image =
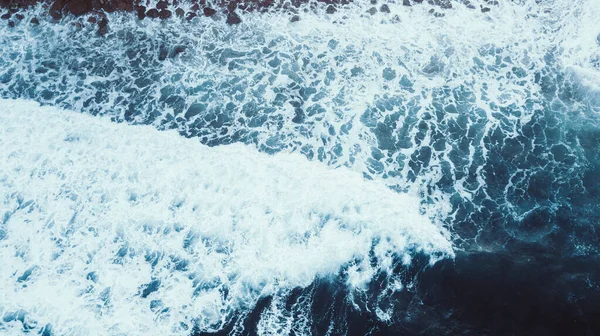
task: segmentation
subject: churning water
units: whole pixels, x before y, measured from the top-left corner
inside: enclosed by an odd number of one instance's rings
[[[558,335],[568,331],[587,336],[599,331],[600,257],[600,0],[524,1],[503,1],[485,13],[455,1],[452,9],[389,3],[390,13],[367,14],[370,2],[357,2],[328,15],[322,6],[302,13],[300,21],[291,23],[286,12],[244,14],[238,26],[207,18],[138,21],[130,14],[109,14],[109,33],[98,37],[93,26],[76,24],[81,19],[67,18],[60,23],[26,24],[44,9],[32,7],[15,27],[0,27],[0,136],[0,333],[54,335],[194,335],[209,334],[362,335],[366,334],[421,335]]]

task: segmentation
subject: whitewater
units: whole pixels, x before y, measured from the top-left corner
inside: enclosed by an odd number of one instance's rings
[[[43,6],[29,8],[17,25],[0,29],[0,334],[81,335],[506,335],[594,334],[600,327],[593,317],[600,312],[600,215],[600,1],[482,1],[452,1],[453,8],[388,1],[389,14],[367,0],[349,4],[328,15],[325,4],[300,6],[298,22],[289,22],[292,14],[277,9],[266,13],[239,13],[243,23],[231,27],[218,18],[138,20],[130,13],[109,13],[109,32],[101,37],[85,19],[68,16],[56,23],[44,16]],[[193,3],[184,2],[177,5],[187,11]],[[28,24],[33,17],[40,18],[40,25]]]
[[[436,227],[419,213],[416,198],[392,192],[383,185],[364,181],[359,174],[342,170],[333,170],[307,161],[298,154],[268,156],[241,144],[209,148],[192,139],[181,138],[173,132],[160,132],[147,126],[125,126],[79,114],[40,107],[33,103],[4,101],[2,105],[0,144],[4,150],[2,155],[3,239],[0,253],[3,269],[1,281],[4,285],[1,300],[6,312],[21,311],[28,325],[51,323],[58,334],[96,335],[108,331],[130,335],[137,334],[182,332],[172,324],[196,322],[200,328],[221,327],[231,310],[251,307],[260,296],[283,294],[298,286],[307,287],[317,276],[325,277],[346,272],[348,285],[359,290],[377,271],[391,271],[395,256],[409,264],[413,252],[447,256],[452,254],[451,246]],[[377,259],[375,268],[369,262]]]

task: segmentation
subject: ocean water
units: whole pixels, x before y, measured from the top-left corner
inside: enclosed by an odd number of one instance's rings
[[[505,1],[494,4],[474,0],[475,11],[457,0],[449,10],[426,4],[410,6],[389,2],[390,13],[366,13],[374,5],[360,1],[327,15],[323,6],[300,12],[301,20],[293,23],[285,12],[241,14],[242,24],[229,27],[220,17],[139,21],[129,14],[109,13],[109,33],[101,37],[85,18],[68,17],[55,24],[42,16],[43,8],[30,8],[16,27],[0,27],[0,301],[0,334],[85,335],[594,335],[600,333],[600,233],[600,0]],[[27,23],[33,16],[40,17],[40,26]]]

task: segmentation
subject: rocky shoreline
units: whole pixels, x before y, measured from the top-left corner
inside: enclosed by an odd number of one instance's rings
[[[233,25],[243,22],[238,12],[279,10],[291,13],[290,22],[299,21],[298,8],[307,4],[315,5],[319,3],[326,6],[325,11],[329,14],[335,13],[339,8],[349,4],[352,0],[220,0],[161,0],[151,7],[148,0],[0,0],[0,21],[7,21],[9,27],[13,27],[25,17],[20,12],[41,3],[45,11],[43,15],[49,15],[53,21],[59,21],[67,15],[78,16],[91,14],[88,19],[89,23],[98,25],[98,34],[103,35],[108,32],[108,20],[105,14],[117,11],[135,13],[138,19],[167,19],[174,17],[190,21],[196,17],[201,16],[210,17],[221,14],[228,24]],[[443,10],[452,8],[454,3],[473,9],[478,8],[466,0],[391,0],[385,1],[369,0],[373,6],[365,13],[372,15],[378,12],[390,14],[390,9],[386,2],[394,3],[401,1],[403,6],[411,6],[425,3],[432,6],[430,13],[436,16],[443,16]],[[491,10],[492,6],[499,5],[497,0],[486,0],[486,7],[480,6],[481,12],[485,13]],[[39,24],[39,18],[32,18],[30,24]]]

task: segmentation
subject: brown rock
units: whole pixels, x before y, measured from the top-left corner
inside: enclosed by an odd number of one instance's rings
[[[105,0],[105,2],[101,9],[103,9],[107,12],[111,13],[117,10],[118,8],[118,3],[113,3],[107,0]]]
[[[242,21],[238,14],[234,12],[230,12],[227,16],[226,23],[230,25],[233,25],[241,23]]]
[[[204,15],[208,17],[215,15],[218,12],[214,9],[209,7],[205,7],[203,10]]]
[[[13,27],[15,27],[15,22],[11,20],[11,21],[8,22],[8,26],[12,28]]]
[[[290,22],[296,22],[300,20],[300,16],[299,15],[295,15],[290,18]]]
[[[159,1],[156,6],[157,9],[167,9],[168,7],[168,2],[166,1]]]
[[[137,10],[137,16],[139,20],[143,20],[146,16],[146,7],[142,6],[139,6]]]
[[[380,8],[380,12],[385,13],[390,13],[390,9],[388,5],[387,4],[383,4]]]
[[[177,8],[175,12],[176,16],[181,18],[182,17],[183,17],[185,13],[183,9],[179,8]]]
[[[49,13],[52,18],[56,20],[60,20],[62,17],[62,10],[64,6],[64,4],[62,0],[56,0],[49,9]]]
[[[326,9],[326,13],[331,14],[335,13],[337,10],[334,5],[329,5]]]
[[[76,16],[79,16],[87,13],[92,10],[92,4],[90,0],[82,0],[78,1],[71,1],[67,3],[66,4],[66,9],[71,13]]]
[[[1,16],[0,15],[0,19],[2,19],[6,20],[11,18],[11,14],[12,13],[8,12],[6,13]]]
[[[39,20],[35,17],[31,19],[30,23],[34,25],[39,25]]]
[[[124,10],[129,12],[133,11],[134,7],[134,3],[132,2],[135,0],[122,0],[125,6],[125,8]]]
[[[146,12],[146,16],[152,18],[158,18],[159,16],[159,11],[157,9],[153,8],[154,9],[151,9]]]
[[[92,17],[89,17],[87,21],[92,24],[95,24],[97,21],[96,17],[90,16]]]
[[[17,20],[21,20],[24,19],[24,15],[19,13],[20,14],[16,14],[15,17]]]
[[[189,9],[192,11],[198,11],[200,8],[199,4],[195,4]]]
[[[166,19],[171,17],[172,16],[172,12],[169,10],[164,9],[159,12],[159,17],[162,19]]]

